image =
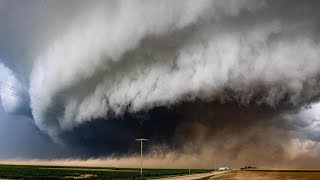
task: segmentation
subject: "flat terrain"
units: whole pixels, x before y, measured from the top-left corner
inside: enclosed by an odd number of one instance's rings
[[[265,170],[245,171],[236,170],[228,173],[216,176],[211,177],[210,180],[320,180],[320,170]]]
[[[0,165],[0,179],[13,179],[36,180],[57,180],[62,179],[66,180],[71,179],[97,179],[101,180],[105,179],[120,180],[130,180],[139,179],[140,175],[140,169],[122,168],[113,168],[91,167],[72,167],[50,166],[33,166],[11,165]],[[143,174],[148,179],[152,179],[168,177],[184,175],[188,174],[188,169],[144,169]],[[209,173],[210,170],[199,170],[191,170],[191,174],[205,173]]]
[[[91,167],[73,167],[51,166],[34,166],[12,165],[0,165],[0,180],[5,179],[44,180],[49,180],[62,179],[66,180],[71,179],[97,179],[101,180],[105,179],[120,180],[130,180],[139,179],[140,175],[140,169],[128,168]],[[144,175],[145,179],[183,180],[199,179],[204,180],[210,179],[213,180],[320,180],[320,170],[260,170],[262,169],[254,170],[235,170],[227,172],[220,172],[210,173],[210,170],[191,170],[192,175],[188,175],[188,169],[144,169]]]
[[[210,179],[210,177],[220,175],[225,173],[229,173],[225,171],[223,171],[219,172],[205,173],[189,175],[177,176],[173,177],[161,178],[161,180],[197,180]]]

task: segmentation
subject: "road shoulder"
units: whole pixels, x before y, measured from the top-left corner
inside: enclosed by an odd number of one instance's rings
[[[196,174],[188,175],[178,176],[165,178],[155,179],[153,180],[192,180],[199,179],[207,177],[219,175],[229,172],[230,171],[221,171],[217,172],[207,173]]]

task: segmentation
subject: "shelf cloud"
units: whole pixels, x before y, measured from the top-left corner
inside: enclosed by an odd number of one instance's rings
[[[55,142],[63,144],[76,144],[83,147],[93,156],[98,156],[106,149],[124,151],[130,147],[130,138],[141,134],[168,136],[169,142],[174,141],[173,149],[181,149],[186,140],[174,138],[181,129],[193,129],[196,134],[204,130],[196,130],[199,124],[205,125],[209,129],[203,143],[219,137],[223,131],[225,137],[236,138],[234,127],[246,125],[250,131],[240,131],[241,137],[248,137],[248,142],[237,138],[238,142],[243,142],[251,148],[243,154],[250,154],[255,149],[264,148],[263,137],[267,137],[266,143],[275,144],[269,151],[284,156],[289,153],[280,143],[287,141],[311,141],[318,144],[318,119],[308,120],[306,105],[316,110],[320,89],[320,75],[319,14],[316,1],[271,1],[237,0],[214,1],[208,0],[166,1],[97,1],[39,2],[31,0],[23,6],[24,2],[4,1],[0,3],[0,22],[5,25],[0,30],[0,58],[4,68],[9,69],[16,79],[14,86],[25,91],[27,102],[22,106],[28,106],[31,116],[38,128],[51,137]],[[240,152],[234,156],[241,156],[241,144],[229,142],[230,147],[224,147],[230,152]],[[7,103],[7,98],[2,95],[2,104]],[[236,118],[228,111],[239,115]],[[118,145],[115,139],[121,139]]]

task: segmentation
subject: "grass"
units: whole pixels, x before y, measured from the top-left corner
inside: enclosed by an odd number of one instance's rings
[[[140,169],[128,168],[115,168],[93,167],[72,167],[50,166],[37,166],[15,165],[0,165],[0,178],[9,179],[39,180],[43,180],[64,179],[64,180],[71,179],[89,179],[87,180],[99,179],[126,180],[139,179],[140,175]],[[144,169],[143,172],[145,178],[159,178],[163,177],[183,175],[188,174],[188,169]],[[191,171],[192,174],[199,173],[206,173],[212,170],[206,170],[196,169]]]

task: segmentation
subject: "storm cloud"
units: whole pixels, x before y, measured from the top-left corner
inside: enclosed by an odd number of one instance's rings
[[[157,137],[165,137],[165,143],[169,150],[183,151],[188,139],[178,138],[192,134],[195,142],[200,135],[202,144],[211,140],[220,144],[229,154],[223,157],[245,158],[254,151],[268,147],[265,161],[271,160],[269,154],[279,154],[285,162],[289,162],[287,148],[282,146],[282,142],[303,141],[310,141],[317,144],[320,139],[318,135],[318,118],[310,119],[307,106],[316,107],[320,93],[319,3],[315,1],[257,1],[253,0],[149,1],[58,1],[52,2],[31,0],[26,2],[10,1],[1,1],[0,6],[0,21],[3,25],[0,29],[0,57],[4,67],[11,73],[0,75],[4,77],[13,76],[14,80],[3,79],[2,89],[8,88],[8,84],[15,87],[16,93],[23,91],[23,102],[14,102],[15,106],[25,107],[23,112],[29,115],[40,130],[51,137],[55,143],[80,148],[80,157],[97,157],[114,152],[129,152],[136,147],[132,142],[136,136]],[[218,140],[221,135],[235,140],[226,147]],[[1,93],[2,104],[9,103],[10,97],[3,89]],[[245,125],[250,130],[236,131]],[[206,132],[201,126],[207,127],[207,133],[199,135],[199,132]],[[212,144],[204,147],[215,149]],[[247,144],[248,148],[242,147],[241,144]],[[318,149],[317,145],[312,149]]]

